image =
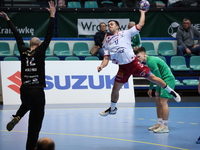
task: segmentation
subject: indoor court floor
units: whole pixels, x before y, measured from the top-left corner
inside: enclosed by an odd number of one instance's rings
[[[200,103],[189,103],[180,105],[177,107],[175,102],[170,104],[169,133],[153,133],[152,131],[148,131],[148,128],[156,123],[156,115],[154,103],[117,103],[118,111],[116,115],[110,115],[106,117],[100,117],[99,112],[108,108],[109,104],[75,104],[53,105],[46,105],[45,115],[42,128],[40,133],[40,137],[48,137],[54,140],[56,146],[56,150],[107,150],[105,149],[114,150],[200,150],[200,144],[195,143],[196,139],[200,136]],[[28,113],[24,116],[11,132],[6,131],[6,124],[10,121],[11,115],[15,113],[19,106],[13,105],[15,106],[0,105],[0,150],[25,150],[27,131]]]

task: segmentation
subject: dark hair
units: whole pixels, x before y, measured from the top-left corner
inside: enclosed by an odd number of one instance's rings
[[[146,49],[143,47],[139,47],[138,49],[134,51],[135,55],[140,54],[138,53],[142,52],[146,53]]]
[[[102,22],[98,25],[101,26],[102,24],[106,25],[106,23],[104,22]]]
[[[115,22],[116,25],[119,26],[119,22],[115,20],[109,20],[108,23],[113,22],[111,21]]]

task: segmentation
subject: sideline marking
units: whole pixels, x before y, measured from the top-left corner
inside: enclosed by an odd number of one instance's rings
[[[171,146],[159,144],[147,142],[139,141],[132,140],[122,139],[117,138],[105,137],[98,136],[84,135],[74,134],[58,133],[41,132],[40,132],[40,134],[44,134],[59,135],[64,135],[71,136],[84,137],[97,138],[104,139],[115,140],[122,141],[131,142],[143,144],[147,144],[157,146],[166,147],[176,149],[183,150],[187,150],[189,149],[182,148]],[[11,132],[16,132],[27,133],[27,131],[13,131]],[[1,131],[2,131],[5,132],[3,131],[9,132],[6,130],[0,130]]]

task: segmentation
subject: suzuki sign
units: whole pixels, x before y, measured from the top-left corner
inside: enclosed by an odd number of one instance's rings
[[[97,71],[97,66],[99,66],[101,62],[99,61],[46,61],[46,86],[45,90],[46,96],[46,103],[49,104],[79,103],[110,103],[110,96],[116,73],[118,69],[117,65],[111,63],[99,73]],[[20,91],[21,81],[20,62],[6,61],[2,61],[1,64],[2,91],[3,95],[3,105],[14,104],[20,104]],[[129,82],[125,83],[120,92],[120,97],[119,102],[135,102],[134,97],[133,80],[130,76]]]

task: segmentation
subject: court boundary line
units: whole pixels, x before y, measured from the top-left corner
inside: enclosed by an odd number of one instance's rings
[[[99,136],[85,135],[75,134],[59,133],[42,132],[40,132],[40,133],[40,134],[59,135],[73,136],[77,137],[81,137],[96,138],[103,139],[114,140],[128,142],[138,143],[143,144],[147,144],[151,145],[164,147],[176,149],[183,150],[190,150],[188,149],[177,147],[166,145],[153,143],[140,141],[133,140],[123,139],[118,138],[106,137]],[[18,131],[14,130],[11,132],[26,133],[28,132],[26,131]],[[6,130],[0,130],[0,132],[9,132]]]

